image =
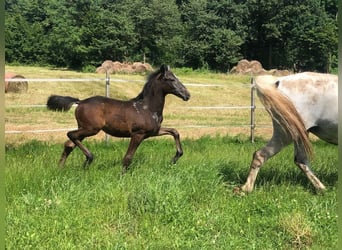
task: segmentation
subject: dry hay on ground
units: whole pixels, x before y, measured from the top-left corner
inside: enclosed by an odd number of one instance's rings
[[[9,92],[20,93],[26,93],[28,90],[28,82],[24,80],[17,80],[15,81],[5,81],[5,93]],[[5,79],[25,79],[25,77],[21,75],[13,73],[6,73],[5,75]]]
[[[245,59],[243,59],[239,61],[237,65],[233,67],[230,71],[230,73],[237,74],[246,75],[244,74],[253,75],[261,75],[268,74],[276,76],[283,76],[291,74],[291,72],[287,70],[282,70],[274,69],[268,70],[270,71],[265,70],[260,62],[255,60],[249,61]]]
[[[125,73],[129,74],[134,73],[142,73],[154,71],[151,65],[147,63],[136,62],[132,63],[126,63],[128,62],[123,63],[116,61],[114,62],[110,60],[105,60],[102,64],[101,66],[96,69],[96,73],[102,73],[100,74],[106,73],[106,70],[109,74],[116,73]]]

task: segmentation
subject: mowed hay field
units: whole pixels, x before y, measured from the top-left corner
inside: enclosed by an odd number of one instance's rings
[[[73,110],[64,113],[47,111],[45,107],[17,107],[21,105],[43,105],[50,94],[68,95],[83,98],[93,95],[104,95],[105,82],[30,82],[28,92],[23,94],[6,93],[5,129],[13,133],[6,133],[6,249],[337,249],[337,147],[312,138],[315,154],[311,166],[328,190],[323,194],[316,194],[309,182],[293,163],[293,147],[288,147],[266,163],[258,176],[255,191],[248,195],[236,195],[231,190],[245,181],[253,152],[264,144],[271,135],[270,119],[257,101],[256,139],[254,144],[249,141],[249,109],[201,109],[197,107],[250,106],[250,77],[185,71],[175,69],[175,73],[186,84],[192,95],[189,101],[185,102],[173,96],[168,96],[164,112],[164,125],[177,128],[181,135],[184,154],[174,166],[169,163],[176,150],[172,138],[166,137],[147,140],[141,144],[133,160],[131,168],[125,175],[121,175],[121,161],[128,145],[128,139],[111,138],[106,144],[103,134],[84,140],[85,145],[93,152],[95,159],[89,169],[82,169],[84,157],[78,148],[71,154],[64,169],[56,167],[68,132],[15,133],[12,131],[46,130],[76,127]],[[125,100],[134,97],[141,91],[146,75],[111,75],[110,96]],[[75,72],[66,70],[30,67],[6,67],[6,71],[23,74],[26,78],[105,78],[101,75]],[[200,87],[192,84],[207,84],[223,86]],[[124,79],[130,82],[117,82],[113,79]]]
[[[222,74],[200,73],[193,72],[187,73],[176,69],[175,72],[179,78],[187,87],[192,95],[187,103],[172,95],[167,96],[164,112],[164,126],[170,126],[179,129],[182,137],[198,138],[203,135],[209,135],[223,134],[236,135],[240,133],[250,134],[250,109],[241,107],[250,107],[250,87],[251,77]],[[6,112],[5,130],[12,134],[6,134],[6,140],[16,143],[31,137],[42,139],[65,140],[66,131],[42,133],[13,133],[17,131],[43,130],[75,128],[76,126],[73,110],[65,113],[56,113],[49,111],[44,107],[26,107],[30,105],[44,105],[51,94],[68,95],[82,99],[94,95],[105,95],[105,75],[101,74],[80,73],[66,70],[55,70],[46,68],[26,67],[7,67],[5,72],[17,72],[29,79],[45,78],[50,79],[77,79],[81,78],[92,79],[104,79],[99,81],[69,82],[52,81],[42,82],[29,82],[28,92],[20,94],[14,93],[5,94]],[[140,93],[147,77],[146,75],[111,74],[110,91],[110,97],[127,100],[136,96]],[[271,134],[270,119],[257,100],[256,122],[259,127],[256,131],[257,135]],[[103,133],[98,137],[103,138]],[[27,105],[22,107],[19,105]]]

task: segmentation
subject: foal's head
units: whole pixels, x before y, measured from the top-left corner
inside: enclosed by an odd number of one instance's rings
[[[189,100],[190,96],[189,92],[186,88],[180,81],[173,73],[170,69],[170,67],[166,65],[162,65],[158,71],[156,73],[156,79],[160,85],[165,95],[169,94],[173,94],[181,98],[185,101]]]

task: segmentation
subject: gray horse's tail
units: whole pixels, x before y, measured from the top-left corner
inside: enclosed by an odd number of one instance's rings
[[[68,96],[51,95],[48,99],[47,102],[47,108],[51,110],[58,111],[69,111],[73,104],[78,104],[80,100],[77,98],[72,97]]]
[[[271,117],[275,121],[289,134],[294,142],[298,144],[301,142],[306,153],[309,158],[313,155],[312,145],[309,139],[308,133],[306,129],[303,121],[300,115],[295,107],[291,101],[285,96],[274,86],[260,86],[260,84],[255,84],[257,90],[257,94],[260,100]]]

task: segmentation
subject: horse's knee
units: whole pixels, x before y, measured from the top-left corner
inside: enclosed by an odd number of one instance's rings
[[[75,146],[75,142],[74,144],[71,140],[67,140],[64,144],[64,147],[67,148],[74,148]]]
[[[69,131],[68,133],[67,131],[67,136],[71,141],[71,142],[75,140],[76,138],[74,134],[74,131]]]
[[[76,145],[70,140],[69,140],[65,142],[64,145],[64,150],[63,155],[65,155],[67,157],[72,151],[75,147]]]
[[[69,140],[64,143],[64,149],[62,153],[61,157],[59,161],[59,165],[60,167],[64,166],[66,160],[70,153],[72,152],[76,145],[70,140]]]
[[[174,129],[173,133],[174,137],[175,138],[179,140],[180,139],[180,135],[178,131]]]
[[[253,153],[253,157],[251,165],[251,168],[260,168],[262,166],[266,159],[265,155],[261,152],[263,151],[258,150]]]

